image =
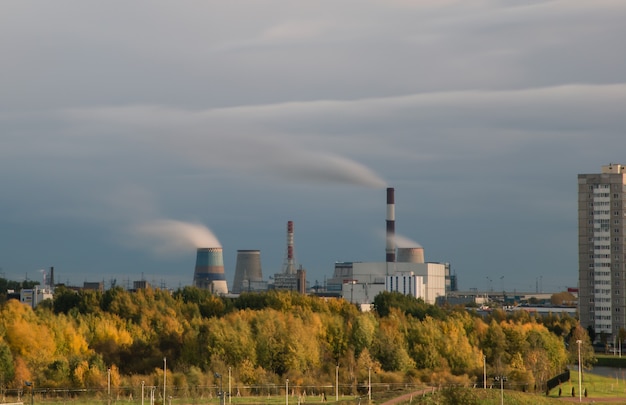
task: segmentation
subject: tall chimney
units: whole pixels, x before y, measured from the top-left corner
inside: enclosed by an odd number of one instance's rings
[[[287,250],[283,272],[285,274],[296,274],[295,262],[294,253],[294,225],[293,221],[287,221]]]
[[[395,203],[394,188],[387,188],[387,209],[386,232],[386,262],[396,262],[395,253]]]

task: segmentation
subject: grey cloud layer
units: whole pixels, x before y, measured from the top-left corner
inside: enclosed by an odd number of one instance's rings
[[[335,258],[369,259],[369,219],[378,208],[363,190],[390,185],[398,187],[399,232],[422,243],[435,260],[449,261],[471,275],[503,270],[474,253],[486,245],[500,264],[517,253],[510,247],[537,241],[536,230],[545,220],[544,240],[559,246],[558,255],[542,246],[530,246],[537,256],[506,270],[531,275],[555,271],[575,284],[575,173],[596,171],[608,161],[624,162],[626,113],[626,56],[621,42],[626,35],[626,2],[605,0],[529,1],[321,1],[301,3],[282,1],[177,2],[157,1],[83,3],[77,0],[40,3],[7,0],[0,3],[0,51],[3,56],[3,73],[0,77],[0,208],[4,215],[0,239],[11,253],[0,267],[21,270],[33,265],[19,251],[33,236],[92,226],[94,234],[114,234],[115,243],[151,250],[174,249],[167,240],[154,240],[152,232],[177,236],[153,222],[169,217],[167,224],[205,224],[214,231],[227,250],[247,235],[260,235],[287,215],[301,215],[313,244],[299,254],[313,270],[326,273]],[[45,238],[61,267],[66,260],[80,273],[92,259],[68,258],[66,245],[80,244],[66,232],[68,240],[55,235]],[[108,255],[118,268],[134,258],[119,252]],[[281,246],[268,253],[269,260],[280,261]],[[120,235],[115,230],[125,226],[143,232]],[[155,271],[170,272],[159,263],[145,259]],[[358,235],[338,237],[347,228]]]

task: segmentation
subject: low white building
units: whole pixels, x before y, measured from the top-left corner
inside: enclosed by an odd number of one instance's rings
[[[441,263],[384,262],[380,263],[370,262],[337,262],[333,278],[329,279],[327,283],[328,292],[336,291],[344,298],[355,304],[371,304],[377,294],[383,291],[396,291],[422,299],[429,304],[435,304],[437,297],[445,295],[446,273],[446,265]],[[409,290],[408,286],[412,286]]]
[[[22,289],[20,292],[20,302],[30,306],[34,309],[39,303],[46,299],[53,299],[53,294],[51,290],[46,288],[42,289],[36,287],[33,289]]]

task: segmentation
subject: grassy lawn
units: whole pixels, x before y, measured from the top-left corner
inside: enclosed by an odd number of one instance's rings
[[[616,377],[605,377],[587,373],[583,369],[582,378],[582,388],[587,390],[588,397],[599,398],[610,398],[621,397],[626,399],[626,382],[620,374]],[[571,396],[573,387],[575,391],[575,397],[579,397],[579,375],[577,370],[571,370],[571,380],[565,383],[560,386],[562,392],[562,396]],[[558,397],[558,387],[550,391],[550,397]]]

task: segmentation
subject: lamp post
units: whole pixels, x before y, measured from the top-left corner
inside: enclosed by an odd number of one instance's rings
[[[368,370],[368,399],[371,403],[371,367],[369,367]]]
[[[111,399],[111,370],[109,367],[107,370],[107,390],[108,402],[110,405]]]
[[[220,399],[220,405],[224,405],[225,403],[225,401],[223,389],[223,382],[221,374],[215,372],[214,375],[215,378],[220,380],[220,385],[219,389],[218,396]]]
[[[339,391],[338,386],[338,375],[339,365],[337,365],[336,368],[336,386],[335,386],[336,400],[338,403],[338,395]]]
[[[507,382],[507,377],[503,376],[496,376],[495,378],[494,376],[495,381],[499,381],[500,382],[501,390],[501,405],[505,404],[504,403],[503,398],[503,384],[506,380]]]
[[[145,381],[141,381],[141,405],[144,405],[144,393]]]
[[[231,396],[232,398],[231,391],[231,367],[229,367],[228,370],[228,393],[229,405],[231,402]]]
[[[34,403],[34,382],[29,381],[25,381],[24,384],[29,387],[30,387],[31,395],[31,405],[35,404]]]
[[[484,371],[483,378],[484,389],[486,389],[486,378],[487,380],[486,371],[486,355],[483,355],[483,367]]]
[[[163,404],[165,404],[166,398],[166,378],[167,370],[166,361],[166,357],[163,358],[164,365],[163,370],[164,370],[163,389]]]
[[[285,404],[288,405],[289,389],[289,379],[286,379],[286,389],[285,400]]]
[[[582,340],[578,339],[576,342],[578,346],[578,370],[579,390],[579,402],[582,402],[582,369],[581,350],[581,346]]]

